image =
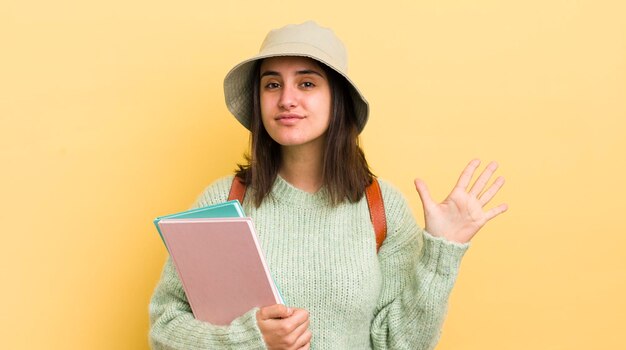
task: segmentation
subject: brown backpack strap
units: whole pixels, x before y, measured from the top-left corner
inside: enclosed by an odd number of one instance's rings
[[[377,179],[374,177],[372,182],[366,189],[366,195],[371,219],[374,229],[376,237],[376,248],[378,252],[386,237],[387,229],[386,218],[382,193]]]
[[[234,177],[230,190],[229,197],[228,195],[228,200],[238,200],[242,205],[245,195],[247,186],[246,185],[242,179],[238,177]]]
[[[382,193],[377,179],[374,177],[372,182],[366,189],[365,193],[369,209],[371,219],[374,229],[376,237],[376,250],[378,252],[384,241],[387,233],[386,218]],[[228,198],[228,200],[233,200],[237,199],[242,205],[245,195],[247,186],[240,178],[236,177],[233,180]]]

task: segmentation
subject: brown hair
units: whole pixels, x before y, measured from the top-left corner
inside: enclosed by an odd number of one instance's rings
[[[350,85],[343,77],[327,66],[316,61],[327,75],[331,92],[331,118],[325,139],[326,141],[322,168],[323,182],[329,192],[331,205],[336,205],[347,199],[353,203],[359,201],[364,194],[366,188],[372,181],[374,176],[370,170],[362,150],[359,145],[357,122],[354,110],[353,101],[350,95]],[[280,145],[271,138],[264,127],[261,119],[260,96],[260,67],[261,61],[257,61],[253,73],[253,113],[251,126],[250,147],[250,153],[245,155],[247,164],[239,164],[235,174],[254,189],[253,195],[255,206],[260,206],[263,200],[270,192],[277,175],[282,160]]]

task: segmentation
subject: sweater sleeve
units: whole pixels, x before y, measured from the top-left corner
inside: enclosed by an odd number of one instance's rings
[[[456,278],[462,257],[470,244],[453,243],[441,238],[434,237],[418,227],[408,206],[401,194],[385,183],[381,183],[387,216],[388,228],[388,235],[379,253],[379,258],[383,280],[382,290],[371,330],[371,338],[374,349],[433,349],[437,344],[447,309],[447,302]]]
[[[207,349],[266,349],[264,341],[256,321],[256,308],[237,318],[228,326],[219,326],[196,320],[193,315],[182,285],[172,260],[168,258],[164,267],[161,278],[154,292],[149,306],[150,322],[151,326],[149,336],[152,349],[190,349],[194,350]],[[225,200],[232,181],[232,176],[217,181],[206,189],[197,200],[193,207],[199,207],[217,203]]]

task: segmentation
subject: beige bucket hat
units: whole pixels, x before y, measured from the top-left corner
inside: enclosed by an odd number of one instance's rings
[[[369,108],[366,100],[347,74],[347,53],[345,47],[330,28],[321,27],[311,20],[301,24],[289,25],[270,31],[263,42],[258,54],[240,63],[230,70],[224,79],[224,93],[227,107],[242,125],[250,130],[253,111],[253,73],[255,62],[265,58],[280,56],[299,56],[312,58],[326,65],[344,77],[351,87],[350,92],[353,101],[359,133],[363,130],[368,118]]]

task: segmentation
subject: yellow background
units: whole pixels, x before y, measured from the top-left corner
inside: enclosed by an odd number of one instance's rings
[[[371,103],[371,119],[361,139],[374,173],[393,182],[410,200],[418,221],[422,221],[421,207],[411,181],[418,176],[425,179],[435,197],[443,200],[465,164],[473,157],[498,160],[507,183],[494,202],[507,202],[511,209],[480,232],[466,256],[453,296],[439,349],[626,349],[623,335],[626,310],[625,206],[626,190],[626,5],[621,1],[353,1],[288,2],[284,1],[10,1],[0,4],[0,145],[1,247],[0,329],[2,349],[147,349],[147,305],[167,254],[151,222],[155,216],[186,209],[209,182],[230,172],[247,148],[247,134],[224,107],[221,79],[236,62],[255,53],[268,29],[312,19],[335,30],[349,48],[351,74]]]

